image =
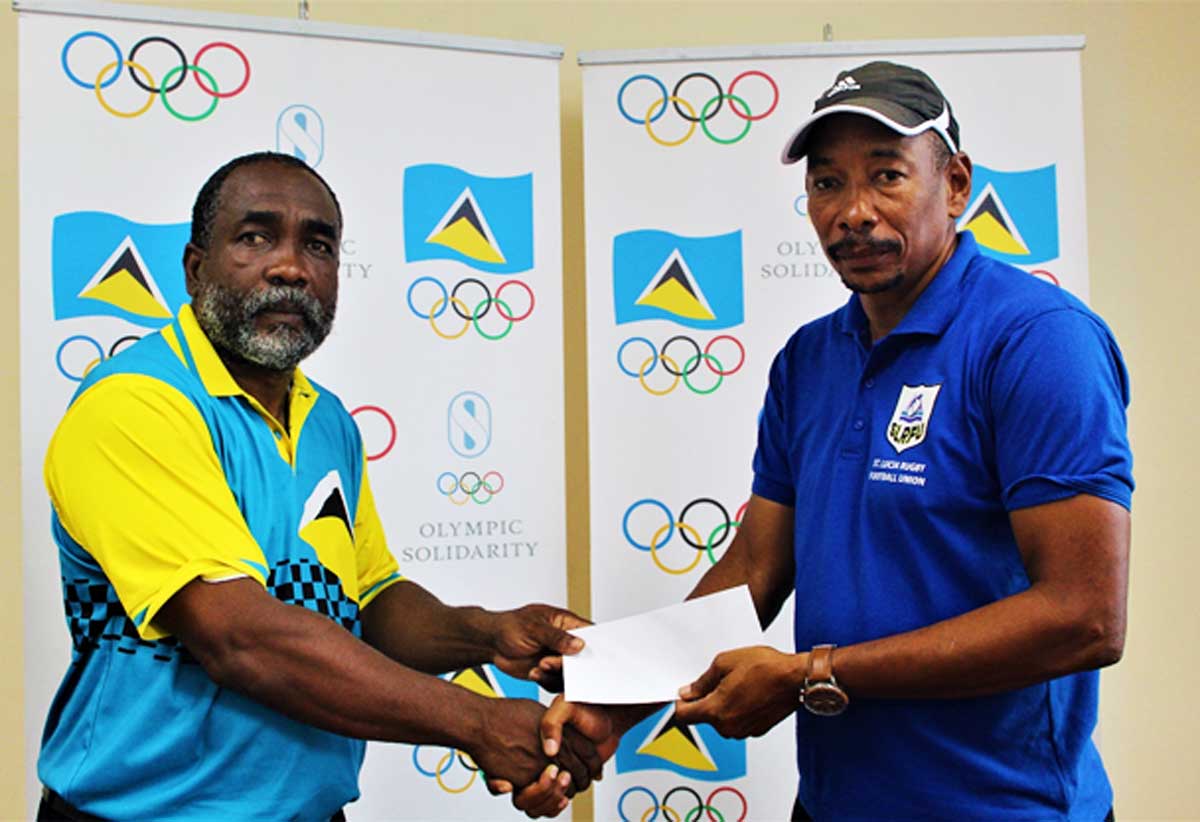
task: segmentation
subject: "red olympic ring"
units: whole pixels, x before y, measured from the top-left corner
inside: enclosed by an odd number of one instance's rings
[[[239,48],[228,42],[216,41],[201,47],[193,59],[192,64],[198,66],[201,57],[210,49],[221,47],[231,50],[241,59],[246,73],[241,84],[231,91],[227,92],[221,92],[206,87],[198,72],[192,72],[196,82],[205,93],[218,98],[229,98],[240,94],[249,83],[251,75],[251,68],[247,57]]]
[[[1036,269],[1029,272],[1035,276],[1041,276],[1050,280],[1055,285],[1061,287],[1061,283],[1055,275],[1049,271],[1044,269]]]
[[[502,475],[498,472],[493,470],[485,473],[481,479],[481,481],[488,490],[494,495],[498,493],[503,489],[505,481]],[[500,479],[500,486],[493,489],[487,483],[488,477],[493,475]]]
[[[735,373],[741,369],[745,361],[746,353],[744,346],[736,337],[727,334],[723,334],[712,338],[704,348],[705,362],[709,369],[719,376],[727,376]],[[737,365],[727,370],[723,370],[713,367],[709,359],[711,353],[711,349],[718,340],[728,340],[733,342],[737,346],[740,355]]]
[[[395,445],[397,437],[397,428],[395,423],[390,414],[381,407],[372,405],[364,405],[354,409],[349,413],[353,419],[359,412],[368,411],[372,411],[377,413],[384,417],[390,428],[390,437],[388,443],[384,449],[373,455],[367,453],[366,457],[367,461],[373,461],[381,458],[387,455]]]
[[[735,794],[740,800],[743,806],[742,814],[736,819],[731,822],[743,822],[748,814],[748,803],[744,795],[733,786],[722,786],[715,789],[709,796],[705,802],[706,812],[711,822],[718,822],[717,818],[713,815],[712,804],[714,797],[723,792],[729,792]]]
[[[735,77],[729,85],[728,94],[732,97],[734,93],[734,88],[741,79],[750,76],[757,76],[767,80],[773,90],[774,100],[770,107],[764,112],[758,115],[742,114],[737,111],[736,107],[731,104],[730,108],[737,117],[750,121],[756,121],[764,119],[775,110],[780,100],[780,94],[776,82],[764,72],[757,70],[748,70]]]
[[[494,296],[496,301],[496,309],[502,318],[511,322],[519,322],[527,318],[533,312],[535,305],[535,299],[534,294],[530,286],[524,282],[519,280],[514,279],[503,282],[497,289]],[[510,316],[506,314],[502,304],[498,302],[503,289],[511,285],[516,285],[522,287],[527,293],[529,297],[529,307],[526,312],[518,316]]]
[[[744,516],[750,501],[748,500],[742,504],[735,514],[734,521],[741,524],[744,520]]]

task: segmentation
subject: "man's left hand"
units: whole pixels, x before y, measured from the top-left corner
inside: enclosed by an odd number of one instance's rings
[[[709,723],[723,736],[738,738],[763,735],[798,708],[807,654],[786,654],[767,646],[754,646],[721,653],[700,678],[680,690],[680,700],[676,702],[675,717],[688,724]]]
[[[584,646],[584,641],[569,634],[568,630],[589,625],[587,621],[567,610],[543,604],[531,604],[520,608],[498,614],[493,636],[495,654],[492,661],[495,666],[510,676],[534,680],[548,691],[557,692],[562,691],[562,654],[577,654]]]

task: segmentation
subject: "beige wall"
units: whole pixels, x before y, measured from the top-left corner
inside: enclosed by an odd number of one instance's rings
[[[1190,258],[1196,223],[1191,196],[1199,180],[1196,155],[1200,150],[1200,5],[1183,3],[936,3],[675,2],[382,2],[311,1],[313,19],[556,43],[568,49],[562,68],[566,362],[584,360],[581,85],[575,58],[579,50],[815,41],[828,21],[837,40],[1084,33],[1088,39],[1083,58],[1088,208],[1093,305],[1109,320],[1125,352],[1134,385],[1131,425],[1137,476],[1129,631],[1125,659],[1104,676],[1101,709],[1104,754],[1116,788],[1118,816],[1123,820],[1200,819],[1200,711],[1192,705],[1200,680],[1199,546],[1188,516],[1200,453],[1195,425],[1200,398],[1197,335],[1187,324],[1200,299],[1200,282]],[[0,418],[0,533],[11,534],[0,550],[0,619],[10,627],[0,640],[0,745],[0,818],[19,818],[23,812],[21,613],[19,518],[16,130],[16,14],[0,11],[0,114],[0,166],[5,184],[0,194],[0,264],[9,272],[10,296],[0,307]],[[567,368],[569,595],[572,607],[588,612],[586,426],[585,371]],[[155,0],[154,5],[293,17],[297,3],[279,1],[250,3]]]

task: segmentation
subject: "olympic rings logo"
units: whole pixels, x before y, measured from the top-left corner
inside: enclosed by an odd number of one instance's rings
[[[620,796],[617,803],[617,812],[621,822],[656,822],[661,811],[664,822],[699,822],[701,813],[706,814],[709,822],[743,822],[748,814],[748,803],[746,798],[737,788],[728,785],[715,788],[705,800],[701,800],[700,794],[689,786],[679,785],[667,792],[660,803],[655,793],[645,786],[633,786],[626,789]],[[733,794],[741,804],[740,814],[734,817],[731,811],[728,816],[716,807],[714,800],[720,795],[725,793]],[[645,794],[651,802],[641,814],[627,815],[625,807],[626,802],[633,794]],[[671,797],[678,793],[688,794],[695,803],[685,814],[670,806]]]
[[[437,761],[432,768],[425,767],[422,763],[422,748],[427,749],[434,746],[415,745],[413,749],[412,762],[417,771],[423,775],[434,779],[442,790],[451,794],[461,794],[468,790],[475,782],[480,773],[480,769],[466,753],[452,748],[445,748],[445,752]],[[461,785],[451,785],[444,778],[455,765],[460,765],[462,769],[466,770],[469,774]]]
[[[119,338],[109,347],[106,353],[100,342],[91,336],[79,334],[68,337],[60,344],[56,352],[55,361],[59,373],[69,380],[75,382],[82,382],[93,368],[105,360],[114,356],[129,345],[141,339],[139,335],[126,335]],[[95,355],[89,358],[84,354],[85,364],[76,371],[71,369],[72,361],[79,361],[77,351],[86,351],[92,349]]]
[[[651,139],[660,146],[671,147],[682,145],[692,137],[698,124],[705,135],[714,143],[725,145],[737,143],[746,137],[753,123],[764,119],[774,112],[780,100],[779,90],[774,78],[761,70],[748,70],[735,76],[726,90],[713,75],[699,71],[688,73],[678,80],[669,94],[665,85],[658,77],[648,74],[636,74],[624,80],[617,94],[617,107],[623,118],[635,125],[643,126]],[[735,93],[738,84],[749,78],[758,78],[768,84],[772,96],[770,105],[756,115],[744,98]],[[657,133],[653,124],[659,121],[667,111],[669,105],[687,124],[681,137],[666,139]],[[710,129],[709,124],[727,102],[730,113],[743,122],[740,130],[730,136],[719,136]],[[707,81],[715,91],[699,109],[680,93],[688,81]],[[648,107],[643,109],[645,98],[639,101],[632,112],[627,104],[634,105],[632,100],[627,98],[628,90],[637,83],[648,84],[657,89],[658,95],[651,99]]]
[[[437,490],[454,504],[461,506],[470,501],[483,505],[489,504],[493,497],[503,490],[505,482],[503,476],[495,470],[484,473],[481,477],[477,472],[468,471],[458,476],[448,471],[441,473],[436,480]],[[457,492],[462,494],[461,498],[454,497]]]
[[[626,339],[617,350],[617,365],[626,376],[637,379],[644,390],[654,396],[663,396],[672,392],[681,382],[695,394],[706,395],[715,392],[721,385],[725,377],[736,373],[744,366],[746,355],[745,347],[737,338],[727,334],[714,336],[702,350],[698,342],[686,335],[677,335],[670,338],[657,349],[648,338],[635,336]],[[737,350],[736,363],[727,369],[713,352],[714,345],[723,341],[731,343]],[[653,388],[646,379],[661,364],[671,380],[665,387]],[[626,363],[626,349],[638,342],[648,348],[648,356]],[[711,385],[703,386],[692,380],[692,376],[699,368],[702,361],[708,372],[716,376]],[[687,356],[672,356],[668,352],[676,343],[689,345],[693,352]],[[734,357],[726,355],[724,361],[733,363]],[[636,369],[629,366],[638,362]]]
[[[480,336],[488,340],[500,340],[509,334],[516,323],[526,320],[535,309],[535,297],[532,288],[522,280],[512,279],[502,282],[493,293],[486,283],[476,278],[466,278],[458,282],[448,291],[445,285],[435,277],[421,275],[409,285],[406,298],[409,309],[417,317],[428,322],[435,334],[443,339],[452,340],[461,338],[473,327]],[[414,294],[422,284],[430,284],[440,292],[440,296],[430,300],[422,300],[430,307],[423,313],[414,302]],[[509,287],[525,292],[527,306],[522,313],[516,314],[509,302],[501,296]],[[446,312],[448,307],[464,323],[456,331],[446,331],[440,326],[439,320]],[[495,315],[507,323],[502,330],[485,330],[480,321],[491,313],[495,307]],[[465,286],[471,286],[482,292],[482,299],[459,297]],[[426,295],[432,297],[428,288],[421,288]]]
[[[692,500],[683,507],[678,518],[674,517],[670,509],[662,501],[652,498],[644,498],[635,502],[628,507],[622,519],[622,531],[627,542],[637,550],[649,552],[654,563],[663,572],[673,575],[683,575],[694,569],[705,555],[713,566],[717,561],[714,550],[724,544],[732,529],[740,527],[748,502],[742,504],[732,519],[724,505],[712,498],[703,497]],[[652,531],[648,544],[640,542],[631,535],[630,522],[635,513],[644,506],[660,510],[665,516],[665,523]],[[670,567],[662,559],[661,552],[677,531],[686,544],[696,550],[693,559],[679,567]],[[709,530],[706,538],[701,529],[687,521],[688,514],[699,506],[708,506],[715,509],[719,516],[717,524]]]
[[[1029,272],[1034,276],[1044,279],[1053,284],[1061,287],[1061,283],[1057,277],[1051,272],[1045,269],[1036,269]]]
[[[100,106],[112,116],[129,119],[139,117],[151,108],[157,97],[171,115],[182,121],[193,122],[204,120],[213,114],[220,100],[234,97],[242,93],[250,82],[251,70],[248,58],[240,48],[228,42],[216,41],[202,46],[189,61],[183,49],[174,41],[162,36],[150,36],[139,39],[125,56],[115,40],[101,32],[88,30],[76,33],[64,44],[60,57],[61,66],[68,79],[77,86],[93,91]],[[91,80],[83,79],[71,69],[69,58],[72,49],[80,40],[97,39],[110,46],[115,58],[101,66]],[[242,63],[243,76],[239,84],[223,92],[212,73],[198,64],[208,52],[218,49],[230,50]],[[116,83],[126,67],[131,81],[149,95],[140,107],[124,111],[116,108],[106,99],[104,90]],[[202,92],[210,98],[208,106],[197,115],[180,112],[170,101],[168,95],[184,85],[189,71]],[[137,59],[140,51],[151,44],[160,44],[171,48],[179,64],[169,69],[157,82],[147,67]],[[89,71],[84,77],[92,77]]]
[[[357,418],[360,414],[369,413],[382,417],[389,431],[386,445],[374,452],[366,452],[366,461],[375,461],[387,455],[395,445],[397,437],[397,426],[391,415],[383,408],[373,405],[362,405],[350,411],[351,418]],[[364,447],[366,438],[364,435]],[[359,423],[361,433],[361,423]]]

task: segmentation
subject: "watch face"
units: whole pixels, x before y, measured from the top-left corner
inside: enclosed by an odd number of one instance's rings
[[[811,684],[804,692],[804,706],[810,712],[819,716],[835,716],[841,713],[846,709],[848,702],[847,696],[839,687],[827,682]]]

